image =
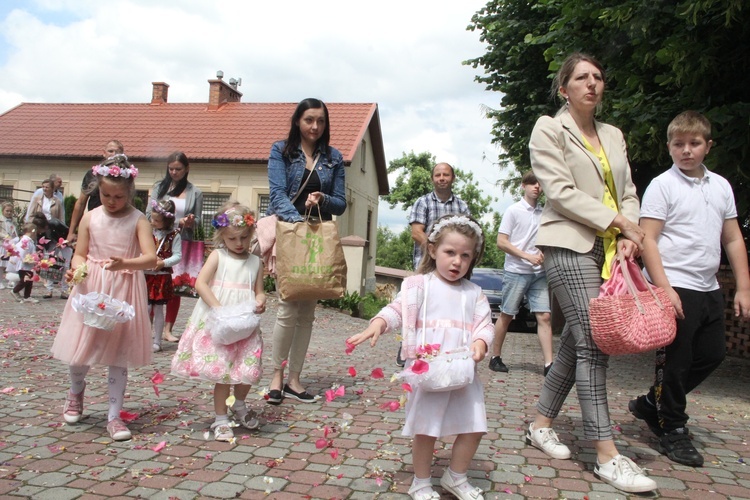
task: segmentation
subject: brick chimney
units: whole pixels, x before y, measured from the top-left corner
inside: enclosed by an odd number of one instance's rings
[[[168,97],[168,91],[169,85],[164,82],[152,82],[153,87],[151,105],[159,105],[167,103]]]
[[[208,107],[208,110],[212,111],[217,110],[224,104],[232,102],[240,102],[242,95],[235,87],[223,81],[223,72],[217,72],[217,79],[208,80],[210,87]]]

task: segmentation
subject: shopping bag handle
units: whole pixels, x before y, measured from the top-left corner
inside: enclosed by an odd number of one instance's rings
[[[314,205],[307,208],[305,213],[304,222],[310,224],[310,223],[314,223],[316,222],[310,220],[311,217],[314,217],[313,211],[313,207],[317,208],[318,216],[318,220],[322,222],[322,215],[319,204]]]
[[[639,311],[642,315],[646,313],[645,309],[637,293],[638,292],[630,272],[630,267],[626,261],[622,253],[618,253],[617,257],[619,261],[621,271],[629,291],[634,298]],[[663,310],[665,307],[653,289],[653,287],[647,280],[640,266],[636,266],[641,277],[646,284],[648,290],[654,298],[657,305]]]

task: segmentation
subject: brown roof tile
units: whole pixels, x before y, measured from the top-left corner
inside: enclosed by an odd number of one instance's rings
[[[173,151],[182,149],[192,160],[262,162],[267,160],[272,143],[285,138],[296,103],[227,103],[217,110],[209,111],[206,103],[126,104],[64,104],[24,103],[0,115],[0,156],[34,156],[76,158],[98,157],[109,139],[118,139],[125,145],[128,156],[134,159],[163,158]],[[378,170],[385,169],[385,164],[377,105],[373,103],[327,103],[331,124],[331,144],[340,150],[347,162],[351,161],[365,131],[370,127]]]

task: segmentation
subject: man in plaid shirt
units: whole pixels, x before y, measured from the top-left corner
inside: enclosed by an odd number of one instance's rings
[[[434,187],[434,191],[418,198],[412,208],[409,218],[414,242],[413,261],[413,268],[416,270],[422,257],[422,247],[425,243],[434,222],[444,215],[453,214],[464,214],[469,215],[468,205],[452,193],[452,186],[455,180],[455,174],[452,166],[447,163],[438,163],[432,169],[432,180]]]

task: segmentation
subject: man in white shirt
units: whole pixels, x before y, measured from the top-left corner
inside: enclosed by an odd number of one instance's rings
[[[497,246],[506,253],[504,268],[502,312],[495,325],[495,339],[492,346],[492,354],[489,364],[490,369],[497,372],[508,372],[508,367],[502,362],[502,348],[510,323],[519,311],[523,296],[527,296],[530,310],[535,314],[537,321],[537,331],[544,359],[544,376],[548,372],[552,364],[553,358],[549,294],[546,277],[543,267],[544,255],[535,245],[542,209],[538,202],[542,191],[538,181],[530,170],[522,177],[523,198],[508,208],[503,215],[497,239]]]

